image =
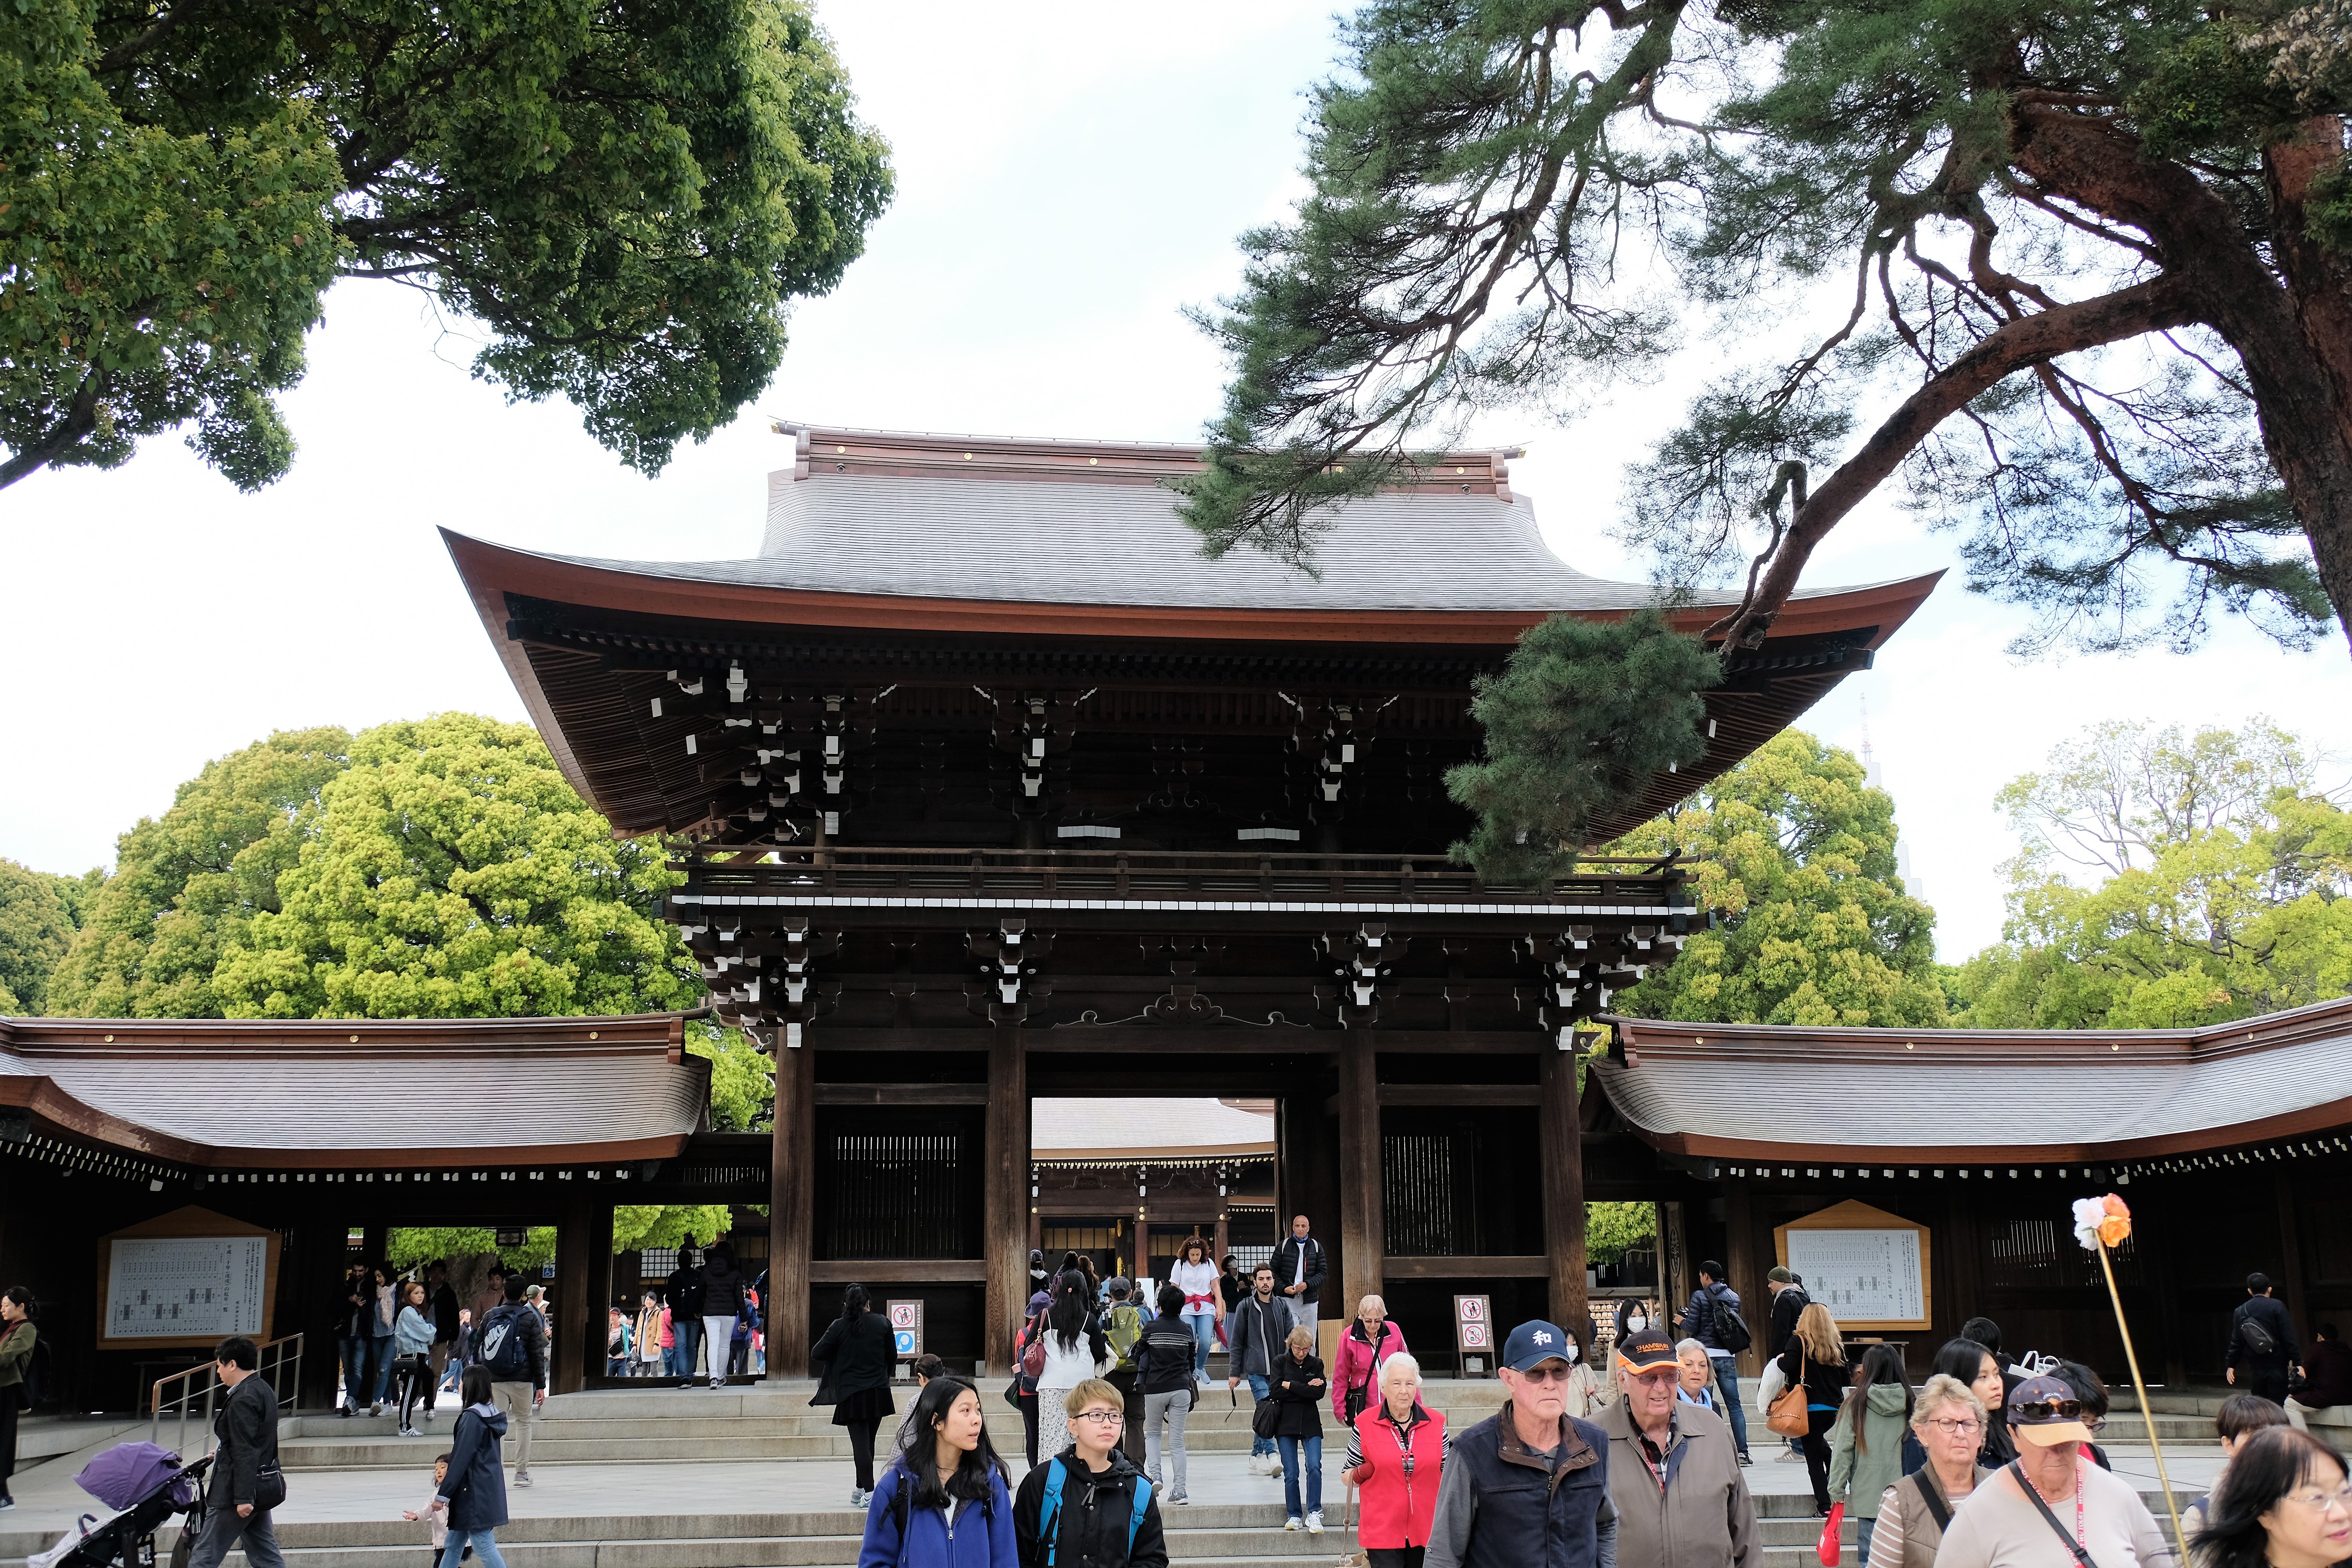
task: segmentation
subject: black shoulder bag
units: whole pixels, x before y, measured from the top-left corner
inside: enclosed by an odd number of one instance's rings
[[[2014,1461],[2008,1467],[2025,1494],[2059,1538],[2081,1568],[2098,1568],[2085,1549],[2063,1525],[2023,1472],[2020,1463]]]
[[[1954,1515],[1937,1483],[1930,1473],[1924,1468],[1914,1473],[1917,1490],[1928,1511],[1937,1522],[1939,1531],[1948,1531]]]

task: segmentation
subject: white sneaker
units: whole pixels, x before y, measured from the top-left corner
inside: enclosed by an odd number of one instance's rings
[[[1320,1510],[1312,1510],[1306,1517],[1306,1529],[1308,1533],[1318,1535],[1324,1532],[1324,1528]]]
[[[1299,1518],[1293,1516],[1287,1518],[1283,1528],[1286,1531],[1296,1531],[1302,1529],[1302,1522]]]

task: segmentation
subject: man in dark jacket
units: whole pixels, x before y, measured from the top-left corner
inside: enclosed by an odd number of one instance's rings
[[[519,1434],[514,1449],[516,1488],[530,1488],[533,1483],[528,1468],[536,1409],[545,1402],[547,1384],[548,1340],[545,1321],[525,1300],[526,1280],[519,1274],[508,1279],[504,1302],[492,1311],[479,1332],[480,1359],[491,1373],[493,1403]]]
[[[1793,1272],[1785,1266],[1779,1266],[1769,1271],[1767,1277],[1768,1287],[1771,1292],[1770,1328],[1764,1343],[1770,1353],[1778,1354],[1794,1334],[1796,1321],[1810,1301],[1809,1296]],[[1789,1447],[1791,1456],[1802,1458],[1802,1447],[1801,1439],[1790,1437]]]
[[[1254,1274],[1254,1293],[1239,1301],[1227,1315],[1229,1365],[1229,1394],[1245,1376],[1257,1401],[1268,1398],[1271,1389],[1269,1379],[1275,1360],[1282,1354],[1288,1330],[1287,1314],[1275,1290],[1275,1273],[1271,1265],[1261,1265]],[[1249,1473],[1272,1475],[1279,1472],[1278,1450],[1272,1438],[1253,1436]]]
[[[448,1282],[446,1261],[436,1260],[429,1268],[425,1278],[428,1292],[427,1313],[434,1320],[435,1332],[429,1353],[431,1382],[427,1384],[426,1409],[433,1409],[433,1394],[443,1381],[447,1363],[457,1350],[461,1326],[461,1308],[455,1291]]]
[[[215,1352],[215,1372],[228,1394],[214,1423],[218,1444],[207,1487],[208,1515],[190,1557],[191,1568],[217,1568],[239,1542],[252,1568],[283,1568],[285,1560],[275,1540],[270,1511],[285,1496],[278,1448],[278,1398],[268,1384],[257,1374],[257,1348],[250,1337],[232,1336],[220,1342]]]
[[[1725,1344],[1717,1329],[1717,1308],[1738,1314],[1741,1303],[1738,1294],[1725,1283],[1723,1265],[1709,1259],[1699,1266],[1699,1287],[1694,1292],[1680,1322],[1684,1336],[1696,1339],[1706,1350],[1717,1377],[1731,1422],[1739,1464],[1750,1462],[1743,1402],[1738,1388],[1737,1350]]]
[[[1139,1519],[1135,1507],[1139,1486],[1149,1486],[1139,1469],[1117,1447],[1125,1418],[1122,1395],[1113,1385],[1099,1378],[1085,1380],[1068,1393],[1065,1404],[1072,1442],[1068,1447],[1032,1470],[1020,1486],[1013,1503],[1013,1526],[1022,1568],[1047,1568],[1049,1541],[1052,1544],[1052,1568],[1167,1568],[1169,1558],[1157,1495],[1148,1496]],[[1057,1467],[1060,1472],[1059,1500],[1049,1503],[1047,1496]]]
[[[706,1293],[704,1277],[693,1247],[682,1247],[678,1253],[678,1264],[665,1282],[665,1300],[670,1307],[678,1374],[690,1381],[696,1374]]]
[[[1577,1354],[1576,1341],[1556,1325],[1539,1321],[1520,1324],[1506,1341],[1497,1370],[1510,1395],[1501,1411],[1455,1436],[1444,1463],[1423,1568],[1616,1568],[1617,1512],[1611,1500],[1609,1442],[1600,1427],[1567,1415],[1568,1381]],[[1667,1561],[1643,1568],[1686,1568]]]
[[[1327,1263],[1323,1248],[1309,1233],[1309,1219],[1303,1214],[1293,1217],[1290,1236],[1276,1247],[1270,1261],[1275,1271],[1276,1290],[1288,1304],[1292,1326],[1303,1325],[1312,1332],[1316,1328],[1320,1289],[1326,1278]]]
[[[1174,1285],[1162,1285],[1156,1304],[1159,1314],[1145,1324],[1135,1348],[1138,1392],[1142,1408],[1141,1431],[1130,1430],[1127,1449],[1132,1458],[1137,1439],[1143,1445],[1145,1473],[1156,1487],[1162,1480],[1163,1428],[1172,1468],[1169,1502],[1181,1502],[1188,1497],[1186,1422],[1199,1394],[1193,1375],[1195,1344],[1191,1328],[1181,1317],[1186,1304],[1185,1290]]]
[[[2259,1271],[2246,1277],[2247,1299],[2233,1312],[2230,1337],[2225,1349],[2226,1378],[2230,1384],[2283,1405],[2288,1394],[2291,1371],[2300,1369],[2301,1352],[2287,1307],[2274,1296],[2269,1278]]]

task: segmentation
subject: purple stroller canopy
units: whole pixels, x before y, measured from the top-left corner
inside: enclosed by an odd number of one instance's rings
[[[174,1478],[183,1466],[178,1454],[152,1443],[135,1442],[119,1445],[97,1455],[75,1479],[78,1486],[112,1509],[125,1510],[146,1498]],[[184,1508],[194,1499],[192,1485],[181,1479],[173,1489],[173,1503]]]

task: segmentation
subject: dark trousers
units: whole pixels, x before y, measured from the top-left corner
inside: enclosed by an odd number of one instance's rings
[[[855,1485],[860,1491],[871,1491],[874,1486],[874,1462],[876,1440],[879,1420],[871,1422],[852,1422],[845,1426],[852,1448],[855,1471]]]
[[[2268,1365],[2259,1365],[2240,1369],[2238,1386],[2247,1392],[2283,1406],[2288,1394],[2290,1379],[2286,1367],[2283,1362],[2274,1368]]]
[[[1122,1396],[1125,1416],[1120,1447],[1134,1464],[1140,1468],[1145,1462],[1144,1428],[1146,1424],[1143,1403],[1138,1390],[1139,1372],[1134,1369],[1114,1369],[1104,1379],[1119,1390]]]
[[[274,1538],[270,1510],[257,1509],[248,1517],[240,1517],[233,1504],[223,1499],[213,1503],[192,1552],[189,1568],[219,1568],[228,1552],[241,1542],[250,1568],[285,1568],[285,1559]]]
[[[1809,1432],[1802,1441],[1805,1462],[1817,1511],[1826,1513],[1830,1506],[1828,1477],[1831,1461],[1830,1447],[1824,1424],[1822,1430]]]
[[[0,1497],[8,1495],[6,1482],[13,1475],[16,1453],[18,1414],[24,1404],[24,1387],[20,1384],[0,1388]]]
[[[1422,1568],[1426,1547],[1409,1546],[1400,1548],[1380,1549],[1368,1549],[1366,1554],[1370,1568]]]
[[[1037,1394],[1032,1392],[1022,1394],[1020,1402],[1024,1427],[1026,1453],[1029,1468],[1034,1469],[1039,1462],[1038,1453],[1039,1436],[1039,1409]]]
[[[400,1425],[404,1427],[412,1426],[414,1411],[420,1403],[429,1412],[433,1405],[434,1382],[426,1354],[416,1353],[396,1358],[393,1368],[398,1380],[398,1410]]]

